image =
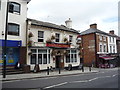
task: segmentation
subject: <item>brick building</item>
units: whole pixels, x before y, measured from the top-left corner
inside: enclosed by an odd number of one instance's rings
[[[92,65],[92,64],[97,67],[98,67],[100,63],[101,64],[109,63],[109,61],[111,61],[115,59],[116,58],[110,55],[111,54],[113,55],[117,53],[116,42],[115,43],[116,39],[116,36],[114,35],[109,34],[97,29],[97,24],[91,24],[89,29],[88,29],[85,31],[81,32],[81,34],[80,34],[82,38],[82,51],[83,55],[82,53],[83,61],[84,65],[87,66]],[[109,42],[113,40],[114,40],[113,42]]]

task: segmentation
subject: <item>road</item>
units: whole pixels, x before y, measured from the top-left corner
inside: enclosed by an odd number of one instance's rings
[[[105,69],[100,70],[100,72],[96,73],[80,74],[76,75],[63,76],[51,77],[42,78],[34,79],[26,79],[22,80],[10,81],[3,82],[3,88],[22,88],[22,89],[23,90],[23,88],[30,88],[28,90],[32,89],[36,88],[34,89],[40,89],[38,90],[42,89],[57,88],[118,88],[118,69],[116,68],[114,69],[107,69],[103,70]]]

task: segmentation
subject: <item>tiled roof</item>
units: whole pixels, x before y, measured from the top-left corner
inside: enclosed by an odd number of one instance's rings
[[[91,28],[89,29],[88,29],[80,33],[82,34],[79,35],[85,35],[93,33],[98,33],[110,36],[116,37],[118,36],[114,34],[110,34],[102,31],[98,29]]]
[[[77,33],[80,33],[76,30],[71,28],[67,28],[66,26],[62,25],[57,25],[52,23],[40,21],[32,19],[27,19],[32,22],[30,23],[33,25],[46,27],[50,28],[57,29],[61,30],[66,31]]]

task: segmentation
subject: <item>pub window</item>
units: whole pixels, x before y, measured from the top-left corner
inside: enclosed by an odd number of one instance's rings
[[[57,33],[55,34],[56,40],[54,41],[59,42],[60,40],[60,34]]]
[[[72,42],[73,36],[69,35],[69,42]]]
[[[19,34],[20,26],[17,24],[12,23],[8,23],[8,35],[12,35],[19,36]]]
[[[20,14],[20,4],[19,4],[15,2],[10,2],[9,5],[9,12],[11,13],[15,13]]]
[[[38,31],[38,42],[44,42],[44,32],[42,31]]]
[[[32,54],[34,55],[31,55],[31,64],[36,64],[36,54]]]

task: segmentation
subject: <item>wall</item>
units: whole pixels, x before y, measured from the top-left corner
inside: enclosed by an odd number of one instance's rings
[[[76,48],[76,39],[78,35],[77,33],[68,32],[60,30],[48,28],[45,27],[35,26],[32,25],[30,29],[29,31],[28,29],[28,32],[32,32],[33,36],[33,37],[29,39],[33,41],[33,47],[31,48],[36,48],[38,46],[39,49],[46,48],[46,40],[51,38],[52,35],[55,35],[55,33],[59,33],[60,35],[60,42],[58,43],[64,43],[63,40],[64,36],[65,37],[69,38],[69,35],[72,35],[73,37],[73,41],[71,45],[71,48]],[[55,67],[55,62],[53,60],[53,56],[51,56],[50,59],[50,64],[45,64],[39,65],[40,67],[40,69],[47,69],[48,65],[49,66]],[[44,42],[38,42],[38,31],[44,31]],[[78,66],[80,63],[80,58],[78,54],[77,56],[78,62],[72,63],[73,66],[77,66],[76,65]],[[68,67],[68,64],[72,64],[70,63],[65,63],[66,58],[64,56],[64,67]],[[30,57],[28,54],[27,64],[30,65]],[[35,65],[31,65],[31,70],[33,70]],[[52,52],[52,48],[50,48],[50,52]],[[28,53],[30,50],[31,49],[28,49]]]
[[[95,53],[95,34],[90,34],[86,35],[83,35],[82,38],[83,54],[83,56],[84,60],[83,60],[85,65],[91,65],[93,61],[97,60],[96,59],[95,56],[96,58]]]
[[[20,4],[21,6],[21,8],[20,15],[11,13],[8,13],[8,23],[15,23],[20,25],[20,35],[18,36],[10,35],[9,34],[7,39],[10,40],[22,40],[22,46],[25,46],[26,45],[25,41],[26,43],[26,26],[27,12],[27,2],[22,0],[8,0],[10,1],[16,2]],[[7,0],[2,0],[2,6],[1,11],[2,15],[1,18],[2,16],[2,21],[0,25],[2,26],[0,29],[1,29],[0,34],[0,40],[1,39],[5,37],[6,36],[2,35],[1,34],[3,31],[5,34],[5,25],[6,21],[5,23],[6,19],[6,4],[7,6],[6,2]]]

